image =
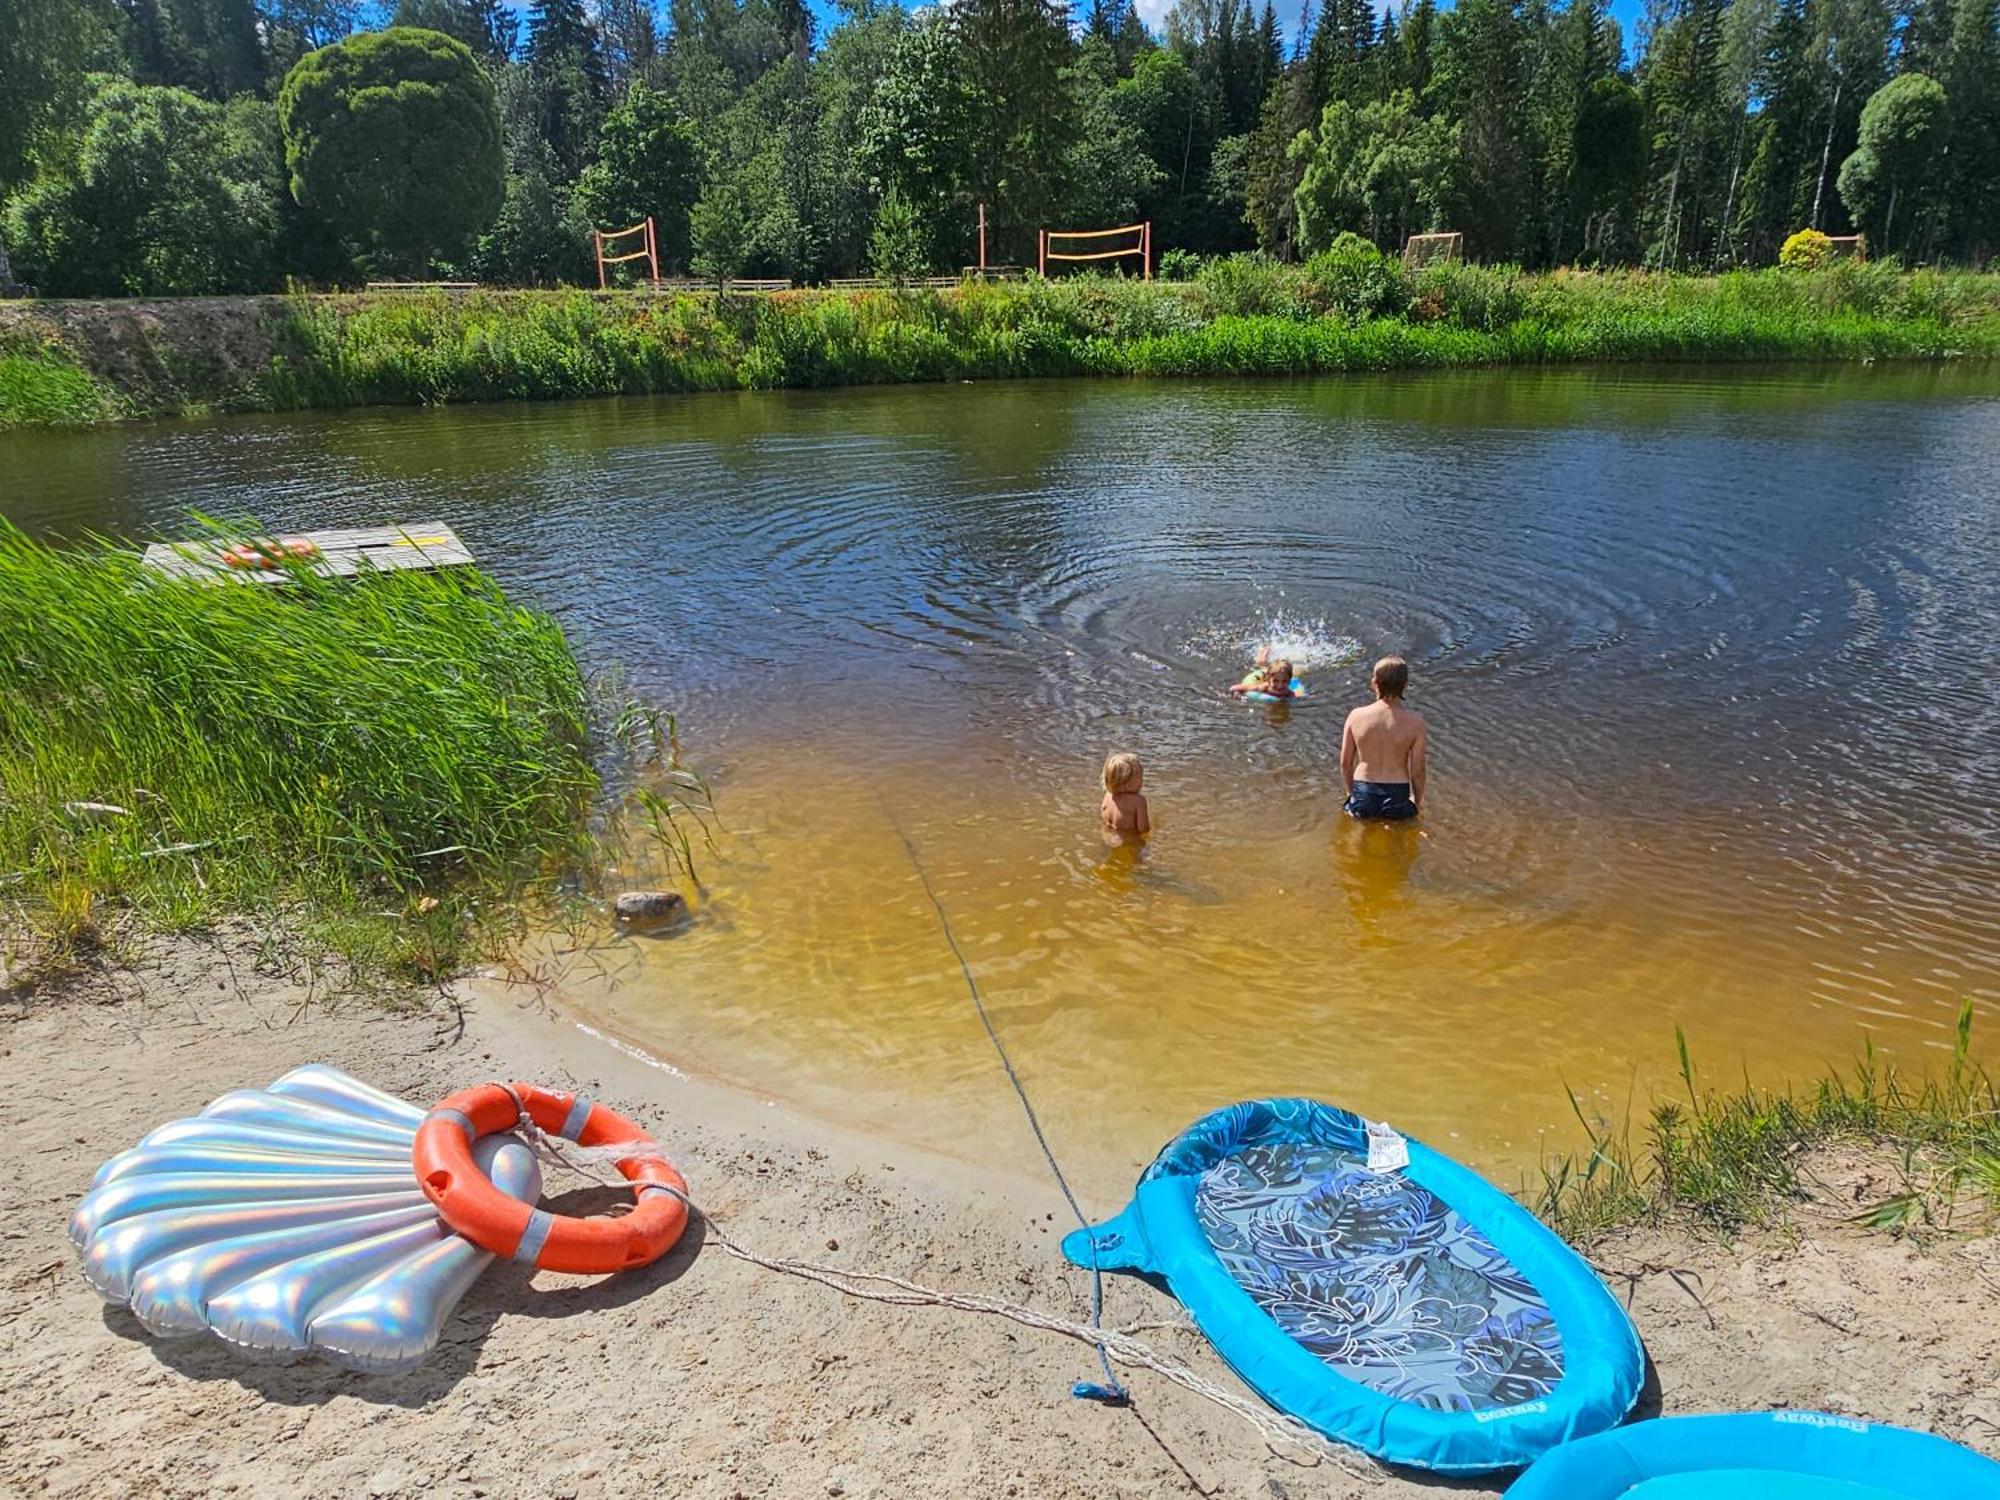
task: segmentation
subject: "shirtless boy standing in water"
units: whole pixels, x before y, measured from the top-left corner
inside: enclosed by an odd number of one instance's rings
[[[1345,809],[1352,817],[1368,819],[1405,819],[1417,816],[1425,792],[1427,731],[1423,717],[1402,705],[1409,674],[1405,659],[1392,655],[1375,662],[1371,684],[1377,701],[1349,712],[1344,727],[1339,762],[1347,794]]]

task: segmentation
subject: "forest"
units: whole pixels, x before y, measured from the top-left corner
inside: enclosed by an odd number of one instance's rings
[[[2000,247],[2000,0],[1654,0],[1628,36],[1600,0],[1308,1],[1288,30],[1268,0],[1176,0],[1156,34],[1125,0],[963,0],[911,12],[879,0],[845,0],[830,22],[795,0],[543,0],[519,14],[495,0],[9,0],[0,19],[0,283],[31,282],[46,296],[197,294],[350,285],[367,277],[455,277],[502,285],[594,284],[591,232],[654,218],[663,270],[820,283],[835,277],[955,273],[974,260],[981,204],[993,263],[1033,265],[1037,228],[1082,229],[1150,220],[1161,273],[1184,274],[1198,258],[1251,250],[1299,261],[1354,233],[1392,251],[1412,232],[1459,230],[1469,258],[1528,267],[1623,266],[1702,272],[1771,264],[1795,230],[1864,235],[1872,257],[1979,266]]]

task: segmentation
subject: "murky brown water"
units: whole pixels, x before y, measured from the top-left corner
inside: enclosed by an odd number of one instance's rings
[[[714,780],[722,822],[691,932],[618,955],[590,1003],[650,1050],[850,1120],[1007,1158],[1032,1151],[897,831],[916,845],[1061,1150],[1107,1193],[1172,1130],[1222,1100],[1303,1090],[1388,1118],[1488,1166],[1511,1168],[1572,1131],[1564,1083],[1610,1115],[1672,1075],[1676,1024],[1712,1076],[1804,1077],[1864,1043],[1921,1063],[1968,994],[2000,1017],[2000,369],[1951,370],[1486,373],[1290,384],[977,386],[238,420],[78,435],[0,436],[0,510],[33,528],[167,529],[186,509],[255,510],[278,526],[447,519],[506,582],[559,613],[591,657],[679,710],[690,755]],[[1356,828],[1338,815],[1337,733],[1372,655],[1404,650],[1435,733],[1433,804],[1422,828]],[[1113,747],[1144,755],[1157,834],[1142,858],[1105,851],[1093,830],[1098,762]],[[1314,696],[1289,710],[1240,706],[1220,692],[1272,629],[1305,661]]]

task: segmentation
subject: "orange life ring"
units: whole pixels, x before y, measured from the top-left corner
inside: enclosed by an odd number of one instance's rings
[[[504,1194],[474,1164],[471,1148],[477,1138],[514,1128],[523,1110],[546,1133],[587,1147],[652,1141],[640,1127],[588,1097],[519,1084],[486,1083],[451,1094],[430,1110],[416,1134],[411,1157],[420,1186],[446,1223],[484,1250],[544,1269],[577,1274],[606,1274],[647,1264],[667,1253],[679,1240],[687,1223],[686,1182],[671,1164],[655,1154],[618,1160],[620,1174],[634,1185],[637,1203],[633,1213],[617,1218],[579,1218],[552,1214]]]

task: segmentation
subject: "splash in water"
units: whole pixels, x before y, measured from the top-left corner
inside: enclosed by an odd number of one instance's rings
[[[1247,663],[1261,647],[1268,647],[1271,656],[1291,661],[1298,672],[1338,665],[1358,659],[1363,652],[1359,640],[1335,630],[1323,619],[1303,619],[1280,611],[1247,632],[1237,625],[1217,625],[1197,633],[1188,645],[1194,653],[1206,656],[1241,656]]]

